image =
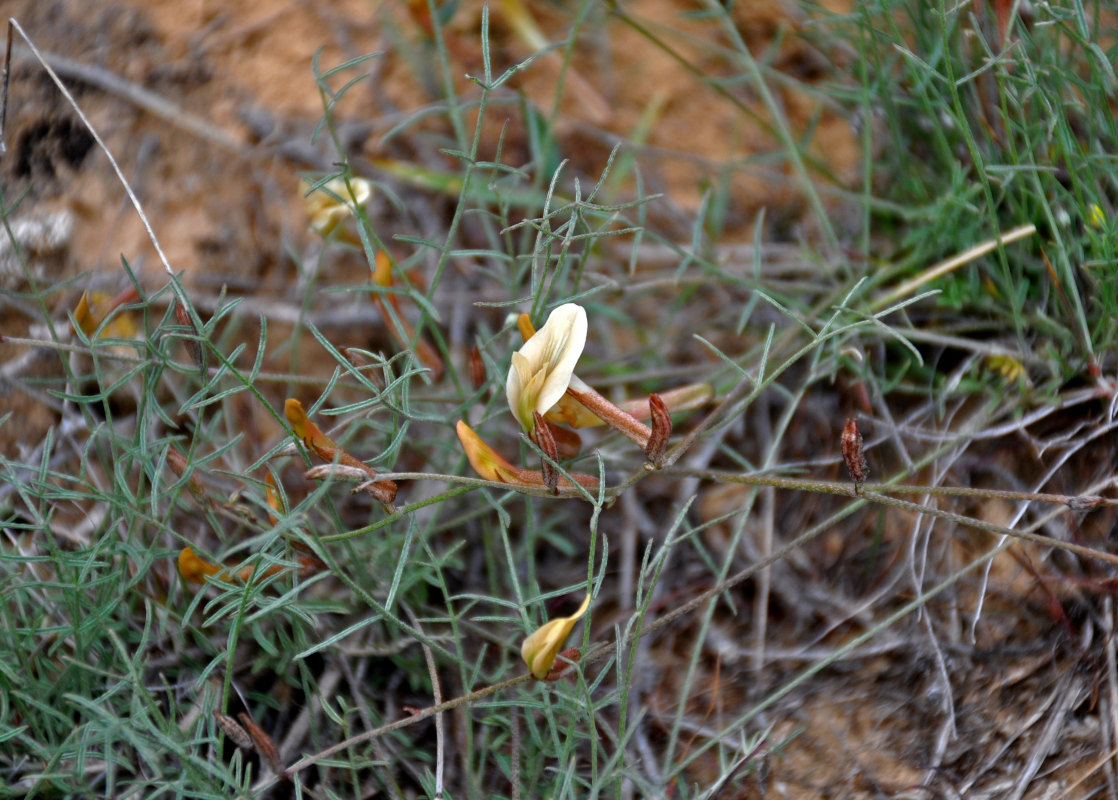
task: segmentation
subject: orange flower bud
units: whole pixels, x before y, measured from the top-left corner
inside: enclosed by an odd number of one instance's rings
[[[527,470],[512,464],[502,457],[463,421],[459,420],[457,424],[457,433],[471,466],[480,477],[491,481],[529,488],[550,488],[540,471]],[[590,475],[574,474],[571,476],[581,485],[589,489],[596,489],[599,481]],[[572,493],[573,485],[564,478],[558,478],[557,485],[560,492]]]

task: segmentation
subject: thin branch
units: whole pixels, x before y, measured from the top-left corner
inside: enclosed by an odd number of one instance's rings
[[[877,311],[910,294],[923,285],[995,250],[999,246],[1004,246],[1036,233],[1036,226],[1030,223],[1016,227],[994,238],[974,246],[928,269],[875,300],[870,307]]]
[[[434,796],[437,800],[443,796],[444,784],[445,740],[445,732],[444,719],[442,713],[436,713],[435,718],[436,737],[435,772],[435,789]],[[418,639],[424,655],[432,684],[432,692],[435,705],[442,705],[442,694],[436,666],[432,650],[423,639]],[[414,626],[421,636],[426,636],[419,620],[411,608],[405,605],[404,609]]]

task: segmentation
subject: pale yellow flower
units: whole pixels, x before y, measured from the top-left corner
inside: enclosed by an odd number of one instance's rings
[[[563,396],[571,382],[576,364],[585,346],[588,325],[585,310],[577,304],[565,304],[553,310],[545,324],[513,356],[506,384],[506,393],[510,408],[525,431],[532,431],[535,425],[534,413],[545,415]]]
[[[544,416],[549,422],[568,425],[575,428],[592,427],[606,424],[605,420],[574,398],[568,391],[559,400]],[[662,401],[670,412],[690,411],[708,404],[714,397],[713,387],[707,383],[698,383],[659,392]],[[651,417],[649,398],[638,398],[619,402],[616,406],[636,419],[645,420]],[[533,338],[536,332],[527,314],[520,314],[516,323],[525,342]],[[569,390],[585,393],[592,391],[577,375],[573,375],[569,383]]]
[[[535,678],[542,680],[547,677],[564,643],[577,622],[586,612],[590,605],[591,597],[589,592],[578,610],[573,616],[556,618],[537,629],[524,641],[521,651],[524,660]]]
[[[329,181],[305,197],[305,207],[313,230],[324,238],[331,233],[348,218],[356,215],[356,209],[366,204],[372,194],[372,186],[366,179],[354,177],[349,179],[349,185],[352,189],[352,195],[345,179],[337,178]]]

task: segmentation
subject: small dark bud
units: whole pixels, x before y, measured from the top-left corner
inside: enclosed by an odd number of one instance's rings
[[[213,715],[218,724],[229,738],[240,748],[251,751],[254,747],[252,740],[248,733],[232,718],[214,709]]]
[[[486,375],[485,365],[478,348],[475,344],[470,350],[469,359],[469,373],[472,386],[476,390],[480,390],[485,383]]]
[[[553,666],[543,680],[549,682],[555,682],[564,677],[570,670],[572,666],[580,661],[581,657],[581,651],[576,647],[571,647],[559,653]]]
[[[201,335],[191,316],[181,302],[176,301],[174,308],[176,320],[179,324],[189,329],[192,337],[184,339],[184,343],[202,378],[204,381],[207,368],[205,352],[199,340]]]
[[[855,493],[860,494],[868,474],[868,469],[863,450],[863,440],[855,419],[851,418],[846,421],[841,438],[841,450],[846,467],[855,485]]]
[[[654,393],[649,395],[649,401],[651,416],[651,433],[645,451],[648,461],[655,466],[660,466],[672,431],[672,422],[668,411],[661,397]]]
[[[548,424],[538,412],[534,412],[535,425],[531,436],[548,458],[542,459],[542,477],[545,484],[554,495],[558,495],[558,487],[559,475],[558,471],[552,462],[557,461],[559,457],[557,444]]]

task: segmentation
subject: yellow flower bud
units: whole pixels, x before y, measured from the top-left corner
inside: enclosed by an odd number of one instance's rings
[[[591,597],[589,592],[578,610],[573,616],[556,618],[537,629],[524,642],[521,649],[522,657],[535,678],[542,680],[547,677],[564,643],[577,622],[586,612],[590,605]]]

